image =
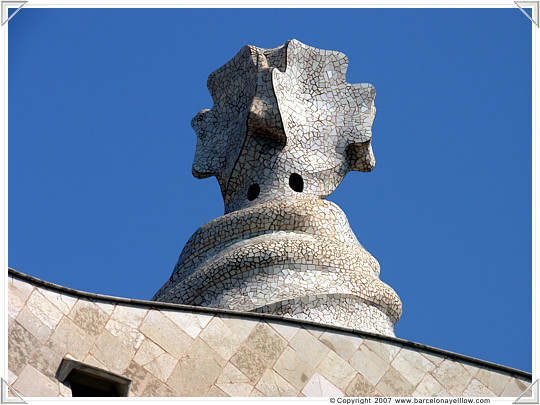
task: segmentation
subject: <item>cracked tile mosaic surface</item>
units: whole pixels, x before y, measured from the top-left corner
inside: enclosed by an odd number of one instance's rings
[[[325,199],[351,170],[368,172],[373,169],[375,162],[371,146],[371,128],[375,114],[375,89],[370,83],[350,84],[345,81],[348,60],[344,53],[313,48],[293,39],[276,49],[263,49],[252,46],[244,46],[236,56],[209,76],[208,87],[214,102],[214,107],[199,112],[191,122],[198,139],[192,174],[199,178],[215,176],[221,188],[226,214],[202,226],[187,243],[169,281],[156,293],[153,300],[210,307],[275,314],[354,328],[394,336],[393,328],[401,314],[401,302],[394,290],[379,280],[379,263],[359,244],[341,208]]]
[[[266,396],[270,397],[313,396],[425,396],[518,397],[532,383],[530,378],[483,363],[479,364],[391,338],[379,337],[296,323],[239,314],[226,314],[215,310],[203,313],[181,308],[156,308],[142,303],[134,304],[81,296],[75,291],[61,293],[10,275],[8,281],[8,382],[22,398],[36,396],[53,397],[73,395],[70,387],[58,381],[56,373],[63,358],[70,358],[132,379],[129,397],[196,396],[200,397],[231,396]]]

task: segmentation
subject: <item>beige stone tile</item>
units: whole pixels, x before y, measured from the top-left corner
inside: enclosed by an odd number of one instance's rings
[[[467,370],[472,377],[476,377],[480,369],[480,366],[477,365],[469,362],[464,361],[460,361],[461,365]]]
[[[429,360],[437,366],[443,361],[446,357],[442,355],[434,353],[430,353],[419,350],[420,353]]]
[[[89,354],[84,358],[83,362],[90,365],[107,370],[109,370],[109,368],[105,365],[96,359],[93,355]]]
[[[104,328],[109,316],[109,315],[102,310],[93,302],[85,299],[79,299],[74,306],[68,317],[72,320],[89,335],[96,338]]]
[[[192,338],[195,339],[204,328],[210,321],[214,316],[206,314],[200,313],[191,313],[185,312],[178,310],[161,310],[161,312],[171,320]]]
[[[340,390],[329,381],[319,374],[315,373],[309,380],[301,392],[307,397],[342,397],[344,393]]]
[[[240,341],[244,341],[249,335],[257,325],[259,321],[257,319],[243,318],[236,316],[221,314],[220,317],[227,326],[236,334]]]
[[[133,328],[138,329],[148,312],[148,308],[142,308],[138,306],[123,304],[117,304],[112,313],[110,319],[124,324]]]
[[[370,397],[381,396],[381,393],[376,389],[374,385],[370,383],[367,379],[360,374],[356,374],[355,376],[347,388],[345,392],[347,396],[352,397]]]
[[[362,343],[364,339],[352,334],[348,334],[341,332],[328,330],[319,337],[319,339],[321,342],[338,354],[344,359],[348,361],[350,358]]]
[[[484,384],[475,378],[473,378],[469,384],[463,392],[462,396],[467,397],[493,397],[496,395],[492,391],[487,388]]]
[[[444,388],[448,391],[451,396],[460,396],[463,391],[472,379],[472,377],[462,365],[458,362],[453,361],[449,359],[446,359],[434,370],[431,373]]]
[[[364,344],[368,347],[374,352],[382,359],[388,363],[392,362],[402,347],[401,345],[395,343],[382,341],[376,339],[370,338],[365,338]]]
[[[103,311],[108,315],[110,316],[114,310],[115,306],[115,304],[97,300],[93,302]]]
[[[290,347],[286,347],[273,368],[287,381],[297,389],[301,390],[313,374],[315,367],[304,360]]]
[[[208,392],[207,395],[209,397],[230,397],[227,394],[217,387],[216,386],[212,386]]]
[[[320,341],[311,333],[305,329],[301,329],[295,336],[289,343],[289,344],[295,351],[305,361],[314,367],[318,365],[330,350],[329,348]]]
[[[54,305],[65,315],[68,315],[70,311],[76,302],[77,298],[70,295],[65,294],[61,294],[57,292],[50,290],[46,289],[38,288],[39,292]]]
[[[341,390],[345,390],[349,385],[357,373],[355,369],[333,351],[329,351],[326,357],[322,361],[317,368],[319,373]]]
[[[35,336],[42,344],[45,343],[52,333],[52,329],[44,324],[25,306],[19,313],[16,319],[18,323]]]
[[[14,383],[13,388],[24,397],[55,397],[59,395],[59,391],[58,382],[55,382],[37,370],[32,365],[27,365],[23,370],[16,382]]]
[[[530,387],[530,383],[526,384],[519,379],[515,378],[511,378],[507,385],[504,389],[501,395],[503,397],[509,397],[516,398],[520,396],[526,390]],[[530,391],[523,397],[531,397],[532,395]]]
[[[140,327],[140,331],[170,354],[176,358],[179,359],[192,342],[194,340],[168,318],[159,311],[150,311],[145,318]]]
[[[52,330],[57,326],[64,314],[41,294],[38,290],[34,290],[28,299],[27,304],[28,309],[42,322]]]
[[[417,386],[413,394],[414,397],[449,397],[450,395],[438,381],[433,377],[427,373]]]
[[[349,363],[372,384],[376,386],[384,374],[390,366],[370,349],[364,344],[362,344],[349,360]]]
[[[15,321],[11,325],[8,331],[8,369],[12,371],[14,374],[19,375],[32,356],[41,346],[39,340]]]
[[[9,385],[13,385],[13,383],[17,380],[18,376],[14,374],[14,373],[10,371],[12,370],[8,370],[8,383]]]
[[[163,349],[149,339],[144,339],[140,347],[137,351],[133,359],[136,362],[140,365],[143,366],[151,362],[157,356],[166,352]]]
[[[291,323],[276,321],[267,321],[268,326],[269,325],[276,331],[288,342],[292,339],[301,328],[302,327]]]
[[[121,374],[127,368],[136,351],[134,350],[123,345],[123,344],[107,331],[103,331],[96,341],[90,352],[95,358],[106,366],[111,371]]]
[[[225,367],[215,383],[215,385],[230,396],[235,397],[245,397],[249,395],[253,388],[253,385],[248,377],[246,376],[232,364],[228,363]]]
[[[510,379],[509,375],[505,373],[493,370],[489,370],[485,368],[481,368],[478,372],[476,378],[486,386],[493,392],[498,396],[501,394]]]
[[[133,359],[136,362],[162,381],[166,381],[177,364],[178,360],[166,352],[160,347],[148,339],[145,339]]]
[[[404,397],[411,396],[415,388],[405,377],[396,370],[394,368],[390,367],[383,376],[379,382],[376,387],[383,395],[388,396],[395,396]]]
[[[31,359],[29,363],[31,365],[37,370],[51,379],[55,380],[55,376],[63,357],[46,346],[42,346],[34,355]]]
[[[286,381],[286,380],[273,370],[267,370],[263,375],[255,387],[259,391],[265,396],[270,397],[293,397],[298,394],[298,390]]]
[[[24,302],[26,301],[34,289],[33,285],[25,281],[9,276],[8,283],[9,293],[12,293],[16,295]]]
[[[162,381],[166,381],[169,377],[178,362],[178,360],[166,353],[163,353],[155,358],[153,361],[145,365],[144,368],[146,369],[155,376]]]
[[[213,383],[217,378],[226,364],[226,360],[201,339],[197,338],[187,350],[180,360],[182,362],[188,365],[209,382]]]
[[[65,355],[68,353],[72,354],[75,359],[82,361],[89,351],[94,342],[94,338],[85,332],[68,317],[64,317],[60,322],[58,326],[45,345],[60,355]]]
[[[210,323],[206,327],[199,336],[203,340],[211,347],[221,355],[225,360],[229,360],[232,355],[236,352],[241,343],[239,339],[223,321],[218,317],[214,317]]]
[[[169,377],[178,362],[179,361],[167,353],[163,353],[155,358],[153,361],[145,365],[144,368],[146,369],[155,376],[162,381],[166,381]]]
[[[303,324],[302,329],[308,330],[307,331],[317,338],[319,338],[326,330],[326,328],[314,326],[310,326],[304,325]]]
[[[144,390],[148,381],[152,377],[150,373],[134,361],[131,361],[127,368],[123,374],[126,377],[132,380],[130,389],[130,393],[132,393],[136,396],[140,396]]]
[[[20,296],[14,293],[10,290],[8,293],[8,313],[12,318],[16,318],[17,316],[24,306],[25,302]]]
[[[249,396],[250,397],[266,397],[265,395],[256,389],[253,389]]]
[[[240,371],[250,378],[253,383],[257,383],[257,382],[266,370],[268,367],[267,363],[256,353],[248,346],[244,344],[239,348],[235,354],[231,357],[230,362],[236,366]]]
[[[160,381],[156,378],[152,376],[147,383],[145,388],[141,397],[173,397],[178,396],[172,388],[168,386],[164,383]]]
[[[270,327],[267,323],[262,322],[256,325],[256,326],[248,337],[245,342],[267,362],[269,366],[273,366],[273,365],[279,357],[287,345],[286,340]]]
[[[116,321],[112,319],[109,319],[104,328],[108,331],[119,340],[126,346],[135,349],[139,348],[145,336],[136,329]]]
[[[426,373],[431,371],[435,368],[434,364],[419,353],[418,351],[404,347],[397,355],[394,359],[391,364],[394,368],[409,380],[415,386],[421,381]]]
[[[197,370],[194,369],[184,361],[180,360],[175,367],[166,383],[181,395],[196,397],[206,396],[212,385],[208,380],[200,375]]]

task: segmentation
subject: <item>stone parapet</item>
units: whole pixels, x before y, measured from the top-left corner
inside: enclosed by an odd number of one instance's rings
[[[46,282],[10,269],[9,274],[8,308],[9,316],[8,355],[9,383],[22,397],[47,397],[72,396],[69,386],[59,381],[56,375],[63,358],[70,358],[132,380],[129,397],[191,396],[333,396],[444,396],[517,397],[531,384],[531,375],[525,372],[393,337],[280,316],[111,297],[78,291]]]

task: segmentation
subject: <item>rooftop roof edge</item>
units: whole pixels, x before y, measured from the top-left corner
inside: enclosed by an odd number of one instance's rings
[[[419,349],[441,355],[451,358],[502,371],[530,379],[532,382],[532,373],[510,367],[441,349],[404,339],[343,327],[305,320],[286,317],[278,315],[248,312],[171,303],[125,298],[87,292],[74,289],[46,281],[29,275],[8,267],[8,275],[14,277],[27,281],[36,285],[63,293],[81,297],[138,306],[145,306],[154,308],[173,309],[188,311],[229,315],[241,317],[248,317],[267,320],[272,320],[284,322],[291,324],[313,326],[338,331],[351,333],[361,336],[373,337],[378,339],[403,345],[412,348]]]

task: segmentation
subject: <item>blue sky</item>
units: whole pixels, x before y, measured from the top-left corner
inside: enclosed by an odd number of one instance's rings
[[[373,173],[350,173],[329,199],[343,208],[359,240],[381,263],[381,279],[395,289],[403,303],[403,314],[395,329],[396,336],[531,372],[531,23],[517,8],[500,9],[22,9],[9,23],[9,168],[8,265],[25,273],[75,289],[129,298],[150,299],[168,278],[186,241],[199,226],[223,213],[223,205],[216,179],[197,180],[190,174],[196,138],[189,121],[199,110],[213,106],[206,85],[207,75],[233,57],[245,43],[273,49],[293,37],[311,46],[345,52],[350,61],[347,79],[350,83],[369,82],[377,88],[377,115],[373,127],[373,148],[377,163]]]

